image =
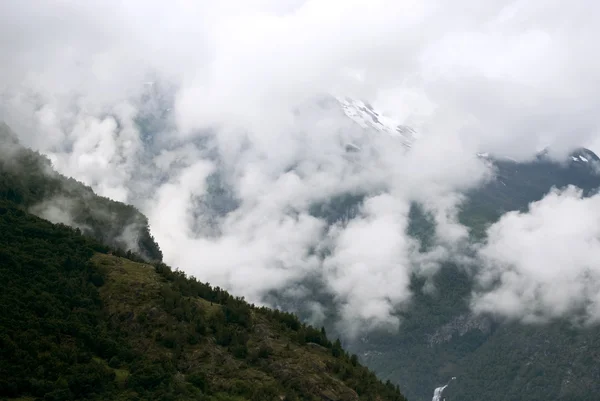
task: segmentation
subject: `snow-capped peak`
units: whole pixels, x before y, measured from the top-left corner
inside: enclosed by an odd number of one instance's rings
[[[393,118],[382,114],[373,109],[370,104],[360,100],[353,99],[346,97],[336,97],[341,106],[344,113],[350,118],[362,127],[366,129],[372,129],[399,138],[405,146],[410,147],[418,136],[418,133],[412,128],[401,124]]]

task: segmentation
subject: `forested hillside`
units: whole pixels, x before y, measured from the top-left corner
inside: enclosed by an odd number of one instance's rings
[[[158,245],[150,234],[147,218],[134,207],[96,195],[91,188],[71,178],[66,177],[58,173],[53,169],[50,161],[44,156],[20,145],[16,136],[5,123],[0,122],[0,198],[25,207],[29,212],[57,223],[62,223],[78,228],[84,233],[112,246],[137,253],[146,259],[158,261],[162,260],[162,254]]]
[[[0,279],[4,285],[0,297],[0,399],[45,400],[245,400],[405,400],[395,385],[378,381],[374,374],[341,348],[339,341],[331,342],[323,331],[303,324],[293,315],[251,305],[219,288],[212,287],[160,263],[144,264],[141,258],[113,250],[71,228],[61,224],[56,225],[28,213],[13,202],[3,199],[0,203]]]

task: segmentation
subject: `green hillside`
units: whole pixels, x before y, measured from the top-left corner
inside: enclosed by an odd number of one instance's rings
[[[7,125],[0,125],[0,279],[3,285],[0,300],[0,399],[25,400],[203,400],[211,401],[280,400],[405,400],[397,386],[382,382],[342,348],[339,341],[329,341],[324,330],[305,325],[294,315],[256,306],[164,265],[159,247],[149,233],[147,219],[133,207],[95,195],[89,187],[55,172],[45,157],[21,146]],[[54,224],[35,215],[47,215],[40,205],[47,205],[50,199],[68,221]],[[127,230],[140,240],[133,243],[122,237]]]
[[[4,285],[0,297],[0,398],[13,399],[73,400],[78,399],[107,400],[404,400],[396,386],[381,383],[373,373],[358,363],[355,355],[348,355],[337,341],[332,344],[323,331],[302,324],[293,315],[251,305],[219,288],[191,279],[161,263],[151,265],[112,254],[107,247],[67,226],[53,224],[30,214],[12,202],[1,200],[0,205],[0,279]]]
[[[80,229],[84,234],[89,235],[108,245],[137,253],[146,259],[158,261],[162,260],[162,252],[150,233],[147,218],[134,207],[95,194],[91,188],[71,178],[66,177],[58,173],[53,169],[50,161],[44,156],[20,145],[16,136],[5,123],[0,122],[0,199],[5,199],[26,208],[29,212],[57,223],[63,223]]]

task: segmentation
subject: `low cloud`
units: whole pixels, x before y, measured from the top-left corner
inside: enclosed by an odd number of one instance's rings
[[[405,234],[408,224],[408,205],[388,194],[384,194],[370,198],[365,201],[361,215],[342,226],[330,230],[331,254],[324,259],[323,267],[325,280],[341,305],[341,314],[346,324],[358,320],[368,324],[380,325],[382,321],[397,327],[400,321],[391,314],[397,305],[408,301],[411,295],[408,289],[412,269],[410,257],[417,247],[416,242]],[[346,328],[345,332],[358,328],[353,324]]]
[[[600,195],[584,198],[581,191],[573,186],[563,190],[553,190],[542,200],[532,203],[527,213],[509,212],[488,229],[488,242],[479,250],[478,255],[482,262],[482,269],[477,276],[479,287],[473,296],[472,307],[479,312],[490,312],[502,316],[527,322],[544,322],[558,318],[569,318],[578,323],[592,323],[600,321],[600,269],[598,262],[600,255]]]
[[[85,230],[90,230],[90,227],[77,222],[73,219],[74,211],[77,206],[75,200],[62,196],[54,196],[53,198],[42,201],[42,202],[32,206],[29,211],[33,214],[56,224],[61,223],[76,228],[78,228],[85,232]]]

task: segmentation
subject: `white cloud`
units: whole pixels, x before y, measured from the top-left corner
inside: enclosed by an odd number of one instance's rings
[[[332,254],[325,259],[323,267],[326,281],[338,298],[342,306],[341,312],[346,324],[356,319],[372,324],[380,324],[382,320],[396,326],[400,323],[397,318],[390,316],[390,312],[398,305],[409,300],[410,294],[408,288],[410,280],[411,266],[410,255],[418,245],[405,234],[408,223],[408,205],[388,194],[372,197],[365,201],[362,216],[350,221],[346,226],[332,232]],[[355,324],[350,324],[349,329],[358,329]]]
[[[562,191],[554,190],[539,202],[532,203],[527,213],[510,212],[488,229],[488,241],[478,252],[483,265],[478,275],[479,291],[474,293],[473,306],[476,311],[493,313],[529,322],[541,322],[556,318],[572,318],[576,321],[597,322],[600,318],[600,269],[598,262],[600,255],[600,194],[584,199],[581,191],[573,186]]]
[[[149,216],[152,230],[164,251],[166,261],[196,276],[260,302],[264,293],[309,276],[324,276],[327,286],[344,305],[347,321],[393,322],[395,305],[410,300],[407,277],[414,271],[430,276],[441,260],[462,247],[468,233],[455,220],[461,191],[484,181],[489,172],[474,155],[479,150],[525,159],[549,143],[557,154],[597,141],[598,123],[594,111],[600,106],[594,85],[600,77],[596,48],[598,3],[590,1],[544,1],[334,0],[116,1],[25,0],[18,2],[0,2],[0,36],[8,39],[0,44],[4,62],[0,64],[0,117],[11,125],[25,143],[49,155],[57,169],[92,186],[99,194],[136,204]],[[390,137],[366,135],[340,112],[326,112],[315,105],[324,93],[361,96],[423,133],[409,154]],[[369,193],[360,218],[332,232],[308,212],[310,205],[346,192]],[[418,255],[406,235],[406,212],[411,201],[421,202],[437,222],[437,247],[428,255]],[[207,188],[212,176],[218,173],[225,199],[215,208]],[[332,244],[334,252],[324,263],[311,252],[322,244]],[[363,152],[349,156],[342,151],[346,142],[359,142]],[[208,222],[217,226],[213,231],[202,227]]]

